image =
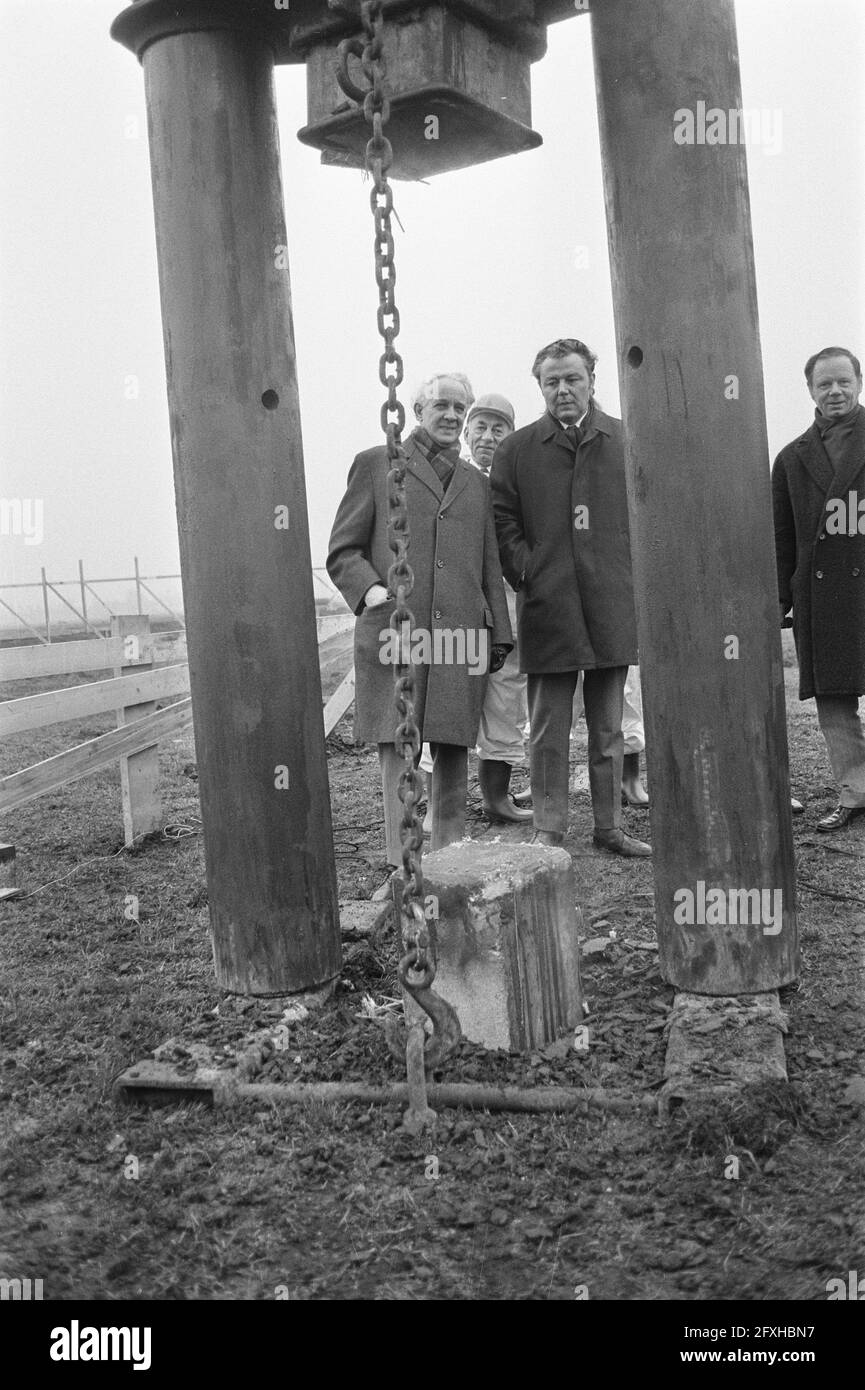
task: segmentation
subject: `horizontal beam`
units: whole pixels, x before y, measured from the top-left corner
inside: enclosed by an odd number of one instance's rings
[[[0,814],[12,811],[38,797],[110,765],[120,757],[130,755],[182,731],[192,723],[192,701],[188,697],[167,708],[118,728],[7,777],[0,782]]]
[[[64,689],[10,700],[0,705],[0,736],[6,736],[154,700],[165,699],[189,691],[189,672],[187,663],[175,665],[89,683]]]
[[[175,632],[157,632],[139,639],[138,657],[133,661],[125,652],[122,638],[94,639],[0,648],[0,682],[111,669],[120,665],[180,663],[187,661],[187,647],[185,631]],[[356,619],[352,614],[331,614],[317,617],[318,644],[353,628]]]

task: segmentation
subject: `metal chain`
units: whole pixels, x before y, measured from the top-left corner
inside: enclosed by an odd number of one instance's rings
[[[400,830],[404,879],[401,903],[406,954],[400,964],[402,975],[409,969],[425,973],[430,984],[436,969],[428,954],[429,942],[426,928],[422,869],[423,825],[416,808],[423,791],[416,764],[422,745],[414,711],[415,684],[409,651],[415,616],[406,604],[415,580],[408,559],[410,531],[405,488],[407,459],[401,440],[406,415],[396,393],[404,377],[403,361],[394,344],[401,324],[395,301],[396,274],[392,228],[393,195],[387,176],[393,157],[392,148],[383,131],[391,110],[385,86],[386,68],[383,52],[382,0],[362,0],[360,11],[366,42],[354,37],[339,44],[337,81],[347,96],[363,106],[364,116],[373,128],[366,149],[366,166],[374,182],[370,198],[375,227],[375,277],[379,292],[378,329],[385,346],[379,362],[379,378],[388,395],[381,409],[381,425],[387,441],[388,542],[395,558],[388,572],[388,586],[396,601],[389,624],[397,639],[399,662],[395,669],[394,696],[399,721],[394,741],[405,762],[398,793],[404,809]],[[364,92],[348,74],[349,55],[360,59],[369,87]]]

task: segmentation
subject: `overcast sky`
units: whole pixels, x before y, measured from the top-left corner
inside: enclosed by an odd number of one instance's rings
[[[121,0],[0,0],[0,351],[2,355],[0,498],[43,503],[43,537],[3,534],[0,582],[73,577],[80,557],[88,574],[129,574],[136,554],[146,574],[179,570],[142,72],[134,57],[107,36]],[[529,370],[535,349],[556,336],[581,336],[598,352],[597,391],[606,409],[619,412],[612,311],[588,18],[581,17],[550,27],[548,55],[532,69],[533,125],[545,138],[541,149],[417,185],[397,184],[396,206],[405,230],[397,239],[399,303],[407,385],[448,367],[467,372],[477,392],[499,390],[514,401],[519,425],[539,415],[541,402]],[[811,409],[802,378],[803,361],[816,348],[839,341],[862,354],[865,193],[865,4],[858,0],[737,0],[744,106],[781,114],[780,149],[751,145],[748,156],[771,455],[809,423]],[[313,559],[323,564],[331,521],[354,453],[379,441],[378,347],[368,191],[358,172],[327,169],[294,136],[306,120],[304,68],[276,70]]]

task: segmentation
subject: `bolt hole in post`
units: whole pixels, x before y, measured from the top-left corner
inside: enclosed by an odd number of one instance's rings
[[[279,404],[279,395],[275,390],[269,389],[264,391],[261,397],[262,404],[266,409],[271,411],[276,409]]]
[[[628,351],[626,355],[626,360],[629,366],[636,369],[642,365],[644,355],[641,349],[637,346],[632,346]]]

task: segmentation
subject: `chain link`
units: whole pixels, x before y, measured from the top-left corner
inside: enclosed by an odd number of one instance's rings
[[[342,90],[360,106],[373,131],[366,148],[366,164],[373,181],[370,203],[374,219],[375,277],[380,296],[376,322],[385,347],[379,362],[379,380],[388,392],[381,410],[381,428],[385,435],[389,470],[387,480],[389,546],[395,557],[388,572],[388,586],[396,601],[389,627],[396,634],[400,659],[395,671],[394,696],[398,722],[394,742],[405,763],[397,791],[404,810],[400,829],[404,880],[402,895],[403,939],[406,949],[402,964],[425,975],[428,986],[435,974],[426,927],[422,870],[423,826],[416,809],[422,795],[422,783],[415,766],[422,746],[415,715],[415,681],[409,656],[414,617],[407,604],[415,580],[409,562],[410,530],[405,488],[407,460],[401,439],[406,413],[396,394],[404,376],[403,361],[394,343],[401,326],[395,299],[396,275],[392,226],[393,197],[387,174],[393,159],[392,147],[384,132],[390,113],[383,48],[382,0],[363,0],[360,9],[365,39],[346,39],[339,45],[337,79]],[[359,57],[369,88],[364,92],[347,72],[349,56]]]

